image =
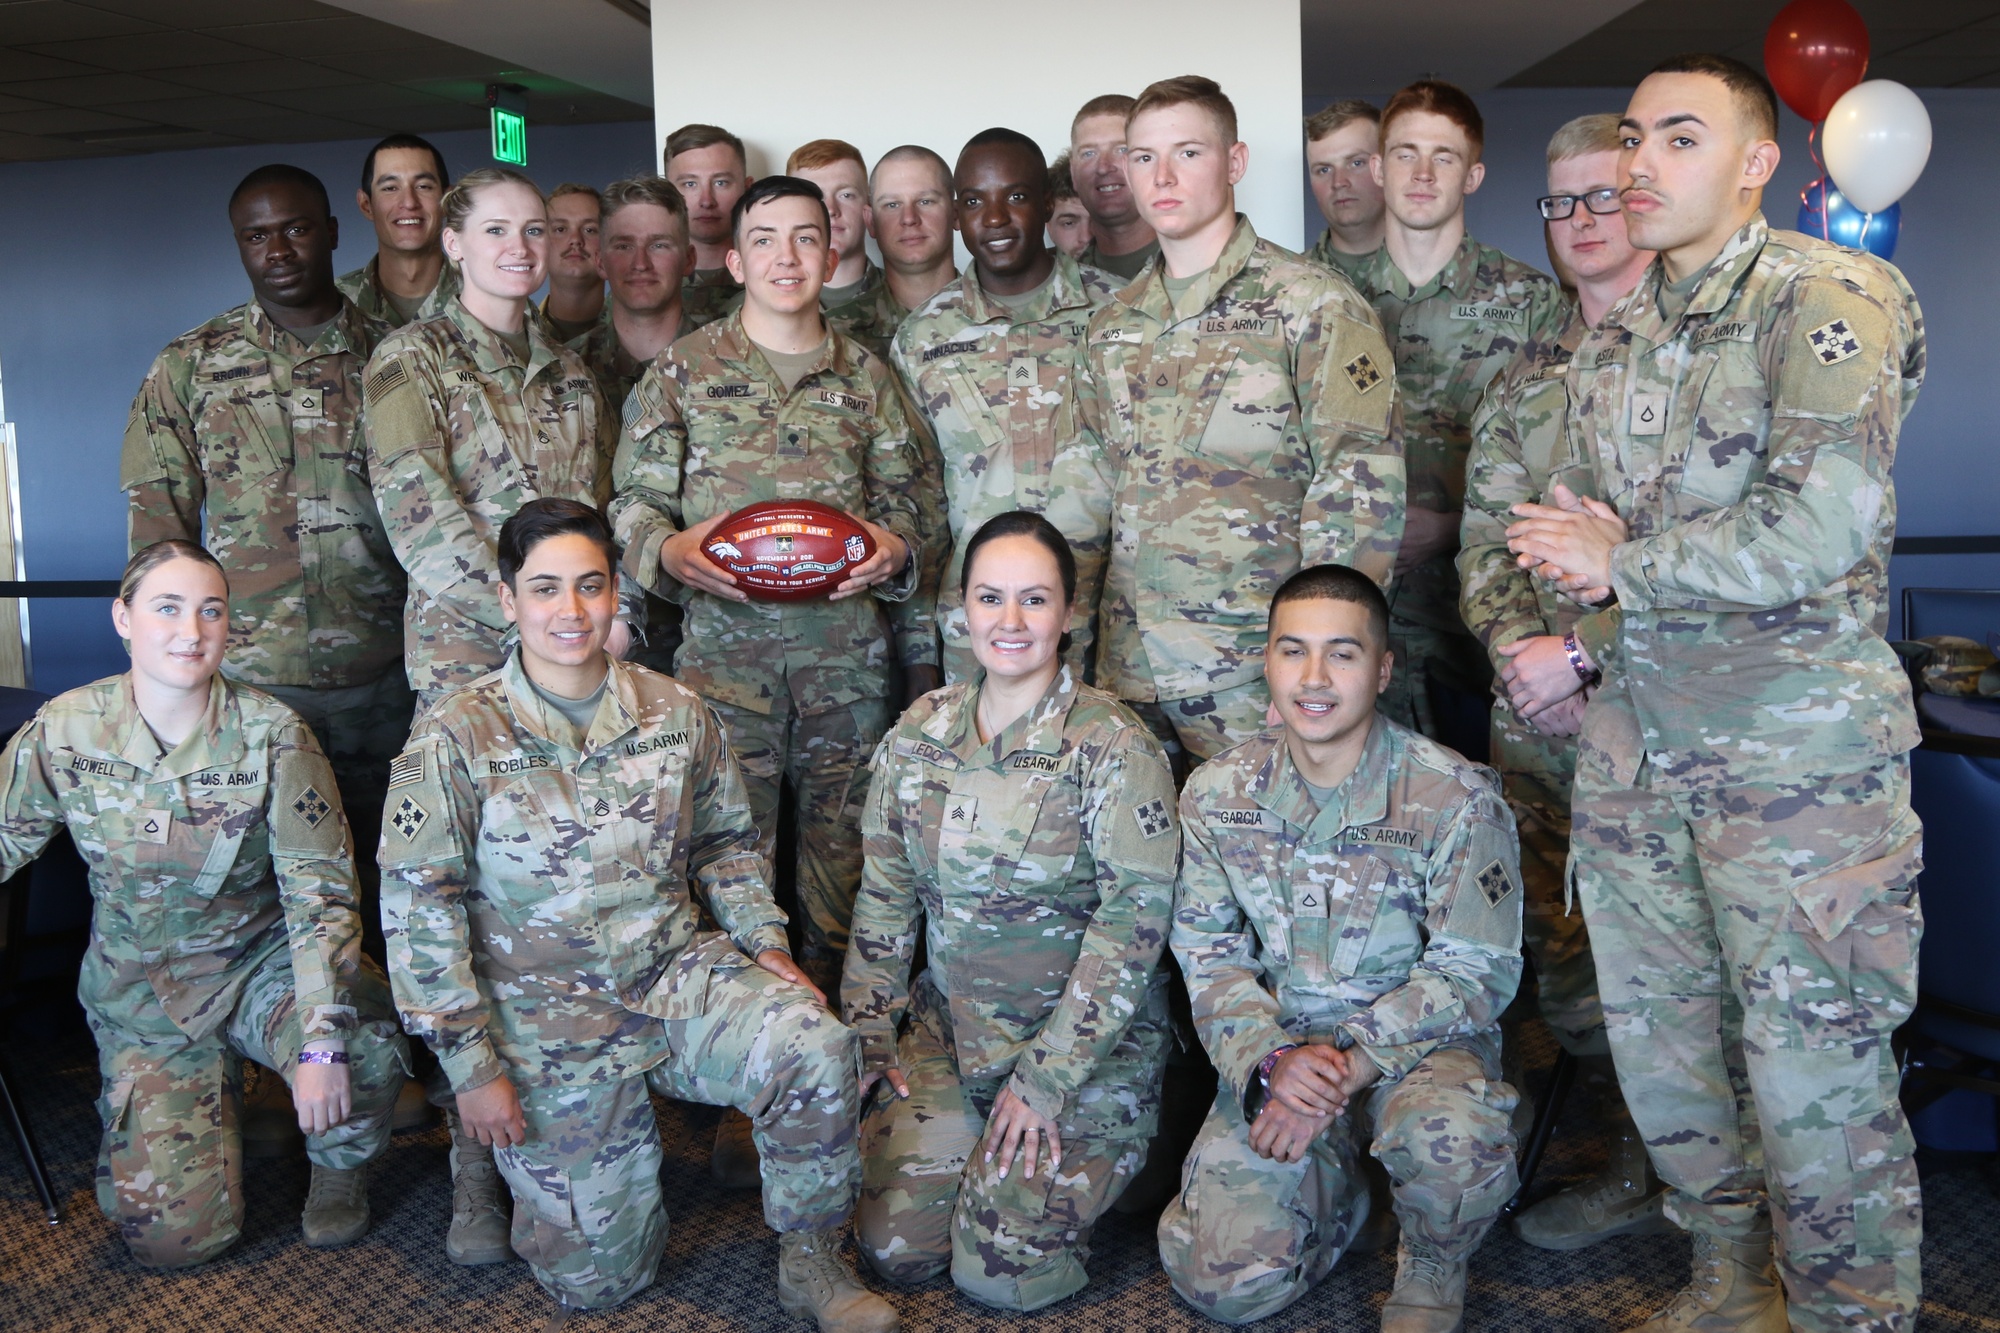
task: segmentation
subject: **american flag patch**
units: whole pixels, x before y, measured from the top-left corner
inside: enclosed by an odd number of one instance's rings
[[[388,785],[391,789],[423,781],[424,769],[422,751],[410,750],[398,755],[392,763],[390,768]]]

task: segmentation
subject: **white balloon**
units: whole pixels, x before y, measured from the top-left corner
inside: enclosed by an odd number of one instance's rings
[[[1923,102],[1911,89],[1893,80],[1867,80],[1848,91],[1832,107],[1823,126],[1822,149],[1827,169],[1842,195],[1856,208],[1871,214],[1883,212],[1903,196],[1922,174],[1932,146],[1932,126]]]

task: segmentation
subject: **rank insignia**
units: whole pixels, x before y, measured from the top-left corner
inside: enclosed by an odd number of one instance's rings
[[[301,820],[310,828],[315,828],[331,813],[332,807],[313,787],[308,786],[292,804],[292,808]]]
[[[1165,801],[1160,798],[1154,798],[1139,806],[1133,813],[1142,837],[1149,840],[1167,833],[1172,827]]]
[[[430,813],[413,797],[405,796],[395,810],[389,821],[406,841],[413,839],[430,817]]]
[[[1812,331],[1808,336],[1814,355],[1822,365],[1832,366],[1858,355],[1862,350],[1860,342],[1853,334],[1846,320],[1837,319]]]
[[[1342,369],[1354,386],[1358,393],[1365,394],[1370,391],[1382,381],[1383,377],[1369,354],[1364,352],[1344,365]]]
[[[1500,859],[1494,859],[1476,877],[1475,881],[1491,907],[1497,907],[1512,890],[1513,884]]]

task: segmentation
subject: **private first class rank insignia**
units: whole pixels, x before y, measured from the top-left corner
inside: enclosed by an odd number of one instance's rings
[[[1812,331],[1808,336],[1808,340],[1818,361],[1824,366],[1832,366],[1858,355],[1863,348],[1844,319],[1836,319]]]

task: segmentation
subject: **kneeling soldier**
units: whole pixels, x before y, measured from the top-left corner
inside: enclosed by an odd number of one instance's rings
[[[781,1233],[779,1300],[791,1313],[815,1316],[823,1333],[882,1333],[897,1327],[893,1309],[857,1284],[836,1253],[857,1188],[855,1044],[786,953],[783,915],[773,904],[741,774],[710,708],[670,678],[611,659],[603,649],[617,613],[615,548],[601,514],[576,502],[543,498],[525,504],[498,535],[501,610],[519,632],[520,648],[501,669],[447,695],[425,715],[393,771],[383,833],[384,913],[396,998],[408,1025],[438,1052],[467,1131],[491,1146],[516,1203],[511,1244],[564,1307],[614,1306],[653,1281],[668,1229],[659,1183],[662,1155],[648,1091],[748,1112],[762,1157],[766,1220]],[[697,882],[722,933],[700,930]]]
[[[1341,565],[1318,565],[1291,576],[1272,599],[1264,672],[1282,725],[1227,751],[1192,774],[1180,800],[1184,849],[1170,944],[1186,975],[1197,1029],[1222,1078],[1218,1097],[1183,1172],[1183,1190],[1158,1225],[1162,1260],[1177,1291],[1215,1319],[1243,1323],[1280,1311],[1326,1275],[1360,1230],[1371,1207],[1359,1157],[1366,1150],[1386,1169],[1402,1237],[1395,1288],[1383,1310],[1384,1333],[1453,1333],[1461,1327],[1467,1263],[1517,1184],[1510,1114],[1518,1097],[1501,1079],[1499,1018],[1520,981],[1521,898],[1515,829],[1493,774],[1377,713],[1391,674],[1387,604],[1373,580]]]

